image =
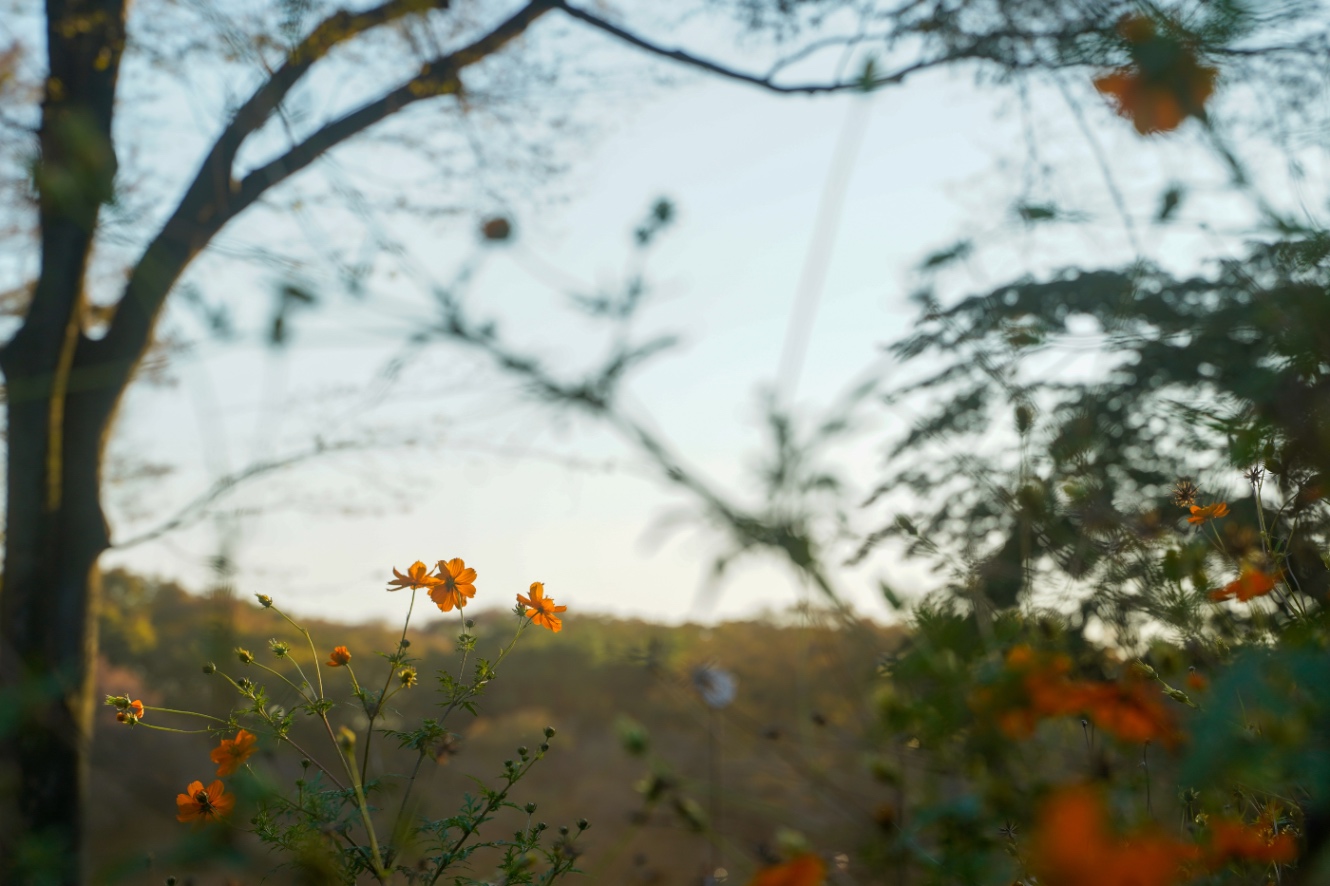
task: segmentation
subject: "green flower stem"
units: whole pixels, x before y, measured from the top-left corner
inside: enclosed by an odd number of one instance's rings
[[[292,688],[307,702],[312,703],[313,701],[305,690],[291,681],[284,675],[274,669],[255,660],[251,664],[264,670],[280,679]]]
[[[304,685],[309,687],[311,692],[313,691],[314,685],[307,677],[304,673],[303,670],[294,657],[287,655],[288,658],[297,671]]]
[[[386,882],[388,873],[383,864],[375,832],[370,817],[367,802],[361,785],[358,780],[353,784],[362,817],[365,823],[370,846],[375,876],[382,882]],[[354,776],[354,766],[348,767]]]
[[[406,785],[395,821],[394,832],[399,829],[407,808],[408,801],[425,757],[425,752],[422,748]],[[485,683],[481,682],[470,686],[450,700],[439,720],[441,726],[450,714],[463,702],[477,694]],[[515,647],[517,640],[530,622],[525,616],[519,616],[520,621],[511,641],[500,652],[491,669],[493,673],[509,652]],[[538,753],[531,762],[544,755]]]
[[[405,647],[406,636],[413,611],[415,598],[418,588],[413,587],[408,608],[396,654],[389,661],[389,666],[383,689],[376,700],[373,712],[369,710],[366,704],[366,712],[369,718],[360,772],[360,778],[362,782],[367,778],[368,764],[374,724],[382,710],[387,700],[387,693],[398,664],[398,658],[402,653]],[[362,704],[364,699],[362,694]]]
[[[443,853],[429,882],[430,886],[435,883],[461,848],[476,832],[482,823],[504,804],[509,792],[516,783],[529,772],[534,763],[543,757],[543,752],[538,752],[529,759],[504,775],[508,785],[488,799],[485,806],[478,815],[473,816],[452,846]]]
[[[321,713],[320,717],[325,726],[330,739],[347,772],[356,796],[361,818],[368,836],[372,856],[374,876],[381,882],[386,882],[387,872],[384,868],[381,854],[369,809],[357,771],[352,761],[351,755],[343,751],[341,746],[332,730],[331,725],[325,713]]]
[[[497,671],[498,667],[515,646],[521,635],[531,622],[524,616],[519,616],[520,622],[512,638],[506,646],[500,650],[499,655],[490,666],[491,680],[497,677]],[[490,680],[483,680],[469,686],[461,693],[451,700],[440,717],[441,725],[453,711],[465,701],[478,695],[480,691]]]
[[[556,863],[542,878],[539,882],[544,886],[549,886],[558,876],[572,871],[575,859],[570,858]],[[565,841],[569,844],[575,843],[584,831],[580,830]]]
[[[318,697],[321,701],[324,696],[324,690],[319,663],[319,657],[310,634],[308,630],[293,620],[274,605],[270,608],[277,613],[285,620],[294,627],[305,637],[310,649],[318,683]],[[302,671],[301,673],[302,679],[305,679]]]
[[[168,708],[144,705],[144,709],[154,711],[165,713],[197,717],[211,720],[217,722],[226,724],[230,721],[198,712],[173,709]]]
[[[464,679],[466,663],[469,656],[470,644],[464,644],[462,660],[459,667],[458,680]],[[466,639],[467,635],[466,621],[463,607],[459,606],[458,610],[462,628],[462,638]]]
[[[403,792],[398,812],[394,820],[393,831],[394,838],[400,831],[407,809],[407,803],[426,755],[426,750],[422,747],[419,751],[418,756]]]
[[[309,810],[304,807],[304,788],[299,788],[300,803],[292,803],[288,800],[280,796],[275,796],[273,799],[287,808],[294,811],[308,814]],[[349,847],[368,861],[369,854],[367,849],[354,841],[343,829],[332,833],[344,840]]]
[[[206,729],[188,730],[149,724],[140,720],[135,723],[135,726],[155,730],[183,734],[200,734],[207,733],[211,730]]]
[[[301,754],[303,758],[307,759],[328,777],[339,790],[345,791],[346,787],[332,772],[317,759],[287,735],[281,735],[278,739],[286,742]]]

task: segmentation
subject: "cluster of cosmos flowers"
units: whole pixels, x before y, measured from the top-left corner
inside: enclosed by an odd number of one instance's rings
[[[971,701],[976,709],[992,715],[1000,730],[1012,739],[1028,738],[1042,719],[1079,714],[1101,730],[1127,742],[1155,741],[1167,747],[1174,747],[1180,741],[1180,734],[1164,702],[1162,693],[1146,681],[1145,675],[1132,671],[1121,681],[1076,680],[1070,676],[1071,662],[1065,654],[1040,652],[1022,643],[1007,653],[1004,678],[1001,685],[979,689]]]
[[[235,796],[226,792],[221,778],[233,775],[255,751],[257,744],[257,736],[242,728],[231,739],[223,738],[210,754],[210,759],[217,764],[216,777],[205,789],[201,781],[193,781],[185,791],[177,796],[177,821],[189,823],[204,823],[224,817],[234,808]]]
[[[1203,844],[1182,840],[1154,825],[1124,835],[1111,831],[1105,799],[1096,788],[1080,784],[1055,791],[1043,804],[1032,843],[1030,862],[1040,882],[1056,886],[1169,886],[1185,883],[1232,862],[1288,863],[1297,856],[1296,842],[1291,834],[1277,832],[1273,814],[1251,825],[1235,818],[1207,822],[1209,841]]]
[[[448,612],[455,608],[462,609],[475,594],[476,570],[465,566],[463,559],[439,560],[433,573],[422,561],[417,561],[410,566],[405,574],[393,568],[395,578],[388,583],[390,591],[426,589],[430,598],[442,612]],[[529,595],[516,595],[517,603],[525,608],[525,614],[532,622],[557,633],[562,630],[562,621],[557,615],[567,610],[565,606],[556,606],[551,598],[545,597],[544,585],[541,581],[530,584]]]
[[[177,819],[181,822],[200,824],[225,818],[234,808],[236,796],[227,792],[222,779],[232,776],[256,750],[259,737],[242,728],[232,738],[221,738],[209,757],[217,766],[215,779],[205,787],[202,781],[193,781],[177,798]],[[386,590],[425,590],[440,611],[462,610],[475,595],[476,570],[466,566],[462,559],[439,560],[433,572],[421,561],[416,561],[404,573],[395,568]],[[560,615],[568,609],[545,596],[544,583],[532,582],[527,595],[518,594],[516,610],[534,623],[554,632],[563,630]],[[117,721],[131,726],[140,724],[150,707],[127,696],[107,696],[106,704],[115,708]],[[344,644],[332,648],[324,665],[332,668],[350,667],[352,653]],[[407,666],[399,676],[403,687],[414,686],[417,680],[415,668]],[[236,649],[241,661],[252,665],[255,657],[246,649]],[[273,649],[283,656],[290,654],[287,644],[273,640]],[[270,597],[257,595],[261,605],[269,609],[273,604]],[[207,665],[204,672],[213,673],[216,666]],[[167,713],[192,713],[156,708]]]
[[[1099,788],[1081,783],[1055,789],[1043,802],[1025,862],[1041,883],[1057,886],[1178,886],[1233,862],[1289,863],[1297,857],[1295,836],[1279,829],[1280,810],[1271,808],[1252,825],[1234,817],[1214,820],[1198,816],[1207,840],[1199,843],[1181,839],[1153,824],[1123,835],[1111,830],[1105,798]],[[1020,644],[1008,652],[1002,681],[978,691],[972,699],[977,711],[992,718],[1008,739],[1027,739],[1043,718],[1074,714],[1123,742],[1141,744],[1152,742],[1174,748],[1184,737],[1162,699],[1166,692],[1150,682],[1148,669],[1129,668],[1126,678],[1113,682],[1072,678],[1070,660],[1066,655],[1035,650]]]

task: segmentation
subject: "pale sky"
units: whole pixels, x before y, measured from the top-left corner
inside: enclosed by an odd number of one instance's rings
[[[760,393],[775,381],[787,325],[837,145],[857,102],[869,102],[798,386],[798,408],[810,416],[841,393],[911,322],[915,267],[924,256],[967,235],[987,244],[965,268],[964,284],[977,290],[1015,274],[1082,262],[1117,264],[1136,255],[1088,140],[1056,89],[1035,90],[1029,104],[1048,176],[1030,178],[1021,107],[1008,86],[977,86],[968,72],[926,75],[866,99],[781,97],[699,76],[649,90],[646,99],[608,99],[591,114],[598,130],[579,147],[551,191],[567,198],[515,205],[516,245],[488,252],[464,298],[475,316],[497,318],[511,340],[557,367],[592,366],[608,338],[569,309],[564,289],[614,285],[631,254],[630,231],[658,195],[670,197],[680,214],[646,264],[652,297],[634,326],[635,334],[678,333],[683,343],[636,372],[628,386],[632,407],[659,427],[686,461],[737,497],[754,488],[748,466],[762,443]],[[427,296],[406,278],[360,306],[345,300],[294,317],[292,345],[278,352],[257,341],[213,342],[197,336],[169,368],[170,384],[133,390],[112,443],[113,478],[137,461],[171,466],[159,480],[114,483],[110,495],[115,538],[121,541],[160,523],[229,472],[328,443],[373,439],[380,445],[318,457],[252,481],[216,502],[232,531],[212,517],[104,559],[205,589],[213,580],[209,563],[226,544],[236,564],[239,594],[269,593],[290,610],[347,619],[398,615],[382,590],[393,566],[460,556],[479,571],[477,606],[507,606],[536,579],[571,612],[598,612],[671,621],[740,617],[793,605],[802,593],[786,569],[770,557],[743,561],[703,606],[695,600],[716,549],[708,530],[689,523],[665,533],[659,523],[690,503],[651,476],[628,448],[589,420],[536,405],[482,360],[443,343],[415,352],[392,384],[381,382],[385,365],[410,350],[409,335],[433,317]],[[1236,241],[1196,226],[1212,217],[1206,187],[1217,190],[1223,175],[1194,148],[1194,132],[1143,141],[1081,85],[1086,123],[1124,193],[1144,254],[1185,262],[1201,250],[1236,249]],[[276,274],[214,254],[195,266],[187,282],[252,301],[251,320],[269,310]],[[887,554],[840,579],[853,606],[886,618],[875,577],[921,592],[935,579]],[[475,218],[462,215],[436,240],[405,232],[422,270],[445,282],[472,248]],[[851,480],[865,490],[877,480],[882,439],[904,430],[909,414],[879,412],[867,442],[843,453]],[[1094,222],[1035,234],[1012,223],[1012,205],[1023,194],[1090,214]],[[1148,224],[1160,187],[1177,179],[1201,186],[1182,214],[1192,222],[1161,232]],[[195,330],[177,302],[175,329]]]

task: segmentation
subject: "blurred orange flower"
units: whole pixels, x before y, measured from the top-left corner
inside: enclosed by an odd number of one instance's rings
[[[219,766],[215,774],[220,778],[232,775],[254,752],[258,737],[242,728],[237,733],[234,739],[222,739],[218,747],[212,750],[209,758]]]
[[[1257,597],[1269,594],[1275,587],[1278,577],[1253,566],[1243,565],[1238,578],[1221,589],[1212,590],[1209,595],[1213,601],[1221,601],[1235,598],[1242,602],[1247,602]]]
[[[1185,866],[1200,859],[1199,847],[1176,840],[1156,830],[1145,830],[1120,838],[1109,830],[1103,797],[1096,790],[1082,785],[1058,790],[1042,805],[1032,839],[1031,868],[1044,886],[1173,886],[1181,881]]]
[[[394,567],[393,572],[396,578],[389,581],[387,590],[394,591],[406,588],[413,589],[432,587],[439,583],[439,579],[428,574],[428,568],[422,561],[415,561],[404,575]]]
[[[976,695],[977,706],[985,708],[997,707],[995,714],[998,727],[1009,737],[1017,739],[1029,737],[1043,718],[1072,712],[1074,685],[1067,677],[1071,664],[1065,655],[1036,652],[1026,644],[1014,646],[1007,654],[1006,665],[1008,671],[1020,675],[1016,698],[1006,697],[1006,703],[996,702],[993,691],[986,688]]]
[[[528,607],[525,614],[535,623],[547,628],[554,632],[560,632],[562,628],[561,619],[556,615],[567,610],[567,606],[556,606],[551,598],[544,597],[544,587],[542,582],[533,582],[530,587],[530,596],[517,595],[517,602],[523,606]]]
[[[1239,820],[1228,819],[1211,822],[1211,842],[1209,848],[1209,859],[1212,865],[1218,867],[1230,861],[1247,861],[1285,864],[1294,860],[1298,854],[1295,838],[1289,833],[1275,833],[1273,828],[1268,822],[1249,825]]]
[[[187,788],[185,793],[178,794],[177,799],[178,814],[176,819],[181,822],[201,822],[214,821],[230,813],[235,803],[235,795],[227,794],[221,781],[216,779],[205,789],[200,781],[194,781]]]
[[[1131,121],[1140,134],[1173,131],[1189,116],[1198,114],[1213,91],[1217,73],[1216,69],[1199,65],[1193,61],[1179,77],[1177,83],[1152,83],[1133,67],[1120,69],[1094,79],[1095,90],[1113,99],[1119,114]]]
[[[1129,678],[1118,683],[1086,684],[1080,690],[1082,708],[1088,717],[1101,729],[1124,741],[1138,743],[1157,741],[1169,748],[1176,746],[1182,737],[1163,701],[1162,691],[1138,678]]]
[[[336,646],[330,654],[330,659],[326,664],[332,667],[340,667],[348,664],[351,659],[351,654],[346,646]]]
[[[1132,58],[1132,63],[1096,78],[1093,85],[1102,94],[1112,99],[1119,114],[1131,121],[1140,134],[1175,130],[1188,116],[1203,116],[1205,103],[1213,92],[1218,73],[1215,68],[1200,64],[1193,48],[1174,37],[1158,35],[1154,21],[1145,16],[1126,16],[1119,25],[1119,32],[1127,42]]]
[[[1219,502],[1205,506],[1194,505],[1190,507],[1191,516],[1187,517],[1188,523],[1196,525],[1203,524],[1209,520],[1229,515],[1229,510],[1226,502]]]
[[[749,882],[749,886],[823,886],[826,880],[826,868],[824,862],[816,855],[810,853],[801,855],[787,862],[759,870]]]
[[[460,609],[466,605],[468,598],[474,597],[476,590],[474,585],[477,575],[476,570],[466,567],[463,559],[455,558],[448,561],[439,560],[437,564],[437,576],[434,586],[429,593],[431,599],[441,611],[447,612],[456,607]]]
[[[1020,739],[1030,736],[1043,718],[1082,713],[1103,730],[1124,741],[1139,742],[1154,740],[1171,747],[1181,739],[1160,694],[1139,679],[1130,678],[1117,684],[1074,680],[1069,677],[1071,662],[1065,655],[1034,652],[1029,646],[1019,645],[1007,653],[1007,669],[1020,675],[1020,696],[996,712],[997,726],[1009,737]],[[989,692],[976,696],[981,707],[993,707],[993,693]]]

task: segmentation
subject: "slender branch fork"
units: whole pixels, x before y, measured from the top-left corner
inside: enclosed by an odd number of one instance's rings
[[[911,75],[954,60],[950,55],[924,59],[902,67],[888,74],[865,78],[819,83],[781,84],[773,78],[781,66],[773,67],[773,73],[762,75],[745,72],[679,49],[671,49],[648,40],[607,20],[562,0],[551,0],[550,5],[571,17],[647,53],[773,92],[788,94],[825,94],[858,90],[865,91],[876,87],[901,83]]]

